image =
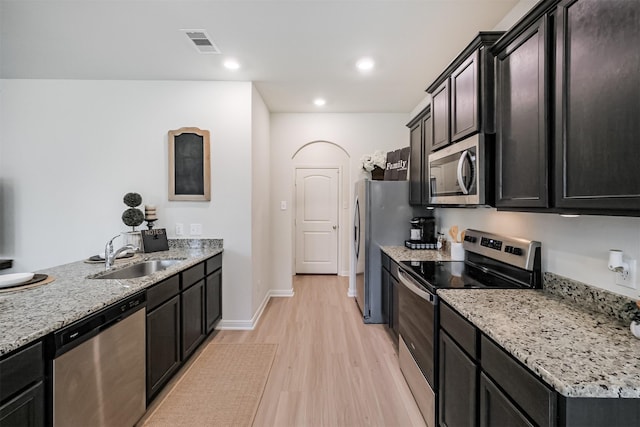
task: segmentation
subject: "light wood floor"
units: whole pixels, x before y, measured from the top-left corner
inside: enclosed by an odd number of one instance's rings
[[[391,338],[383,325],[365,325],[353,298],[347,298],[348,279],[344,277],[310,275],[294,277],[294,298],[272,298],[266,308],[256,329],[252,331],[221,331],[213,338],[214,342],[240,343],[245,342],[278,343],[279,347],[253,426],[425,426],[424,422],[399,369],[396,351]]]

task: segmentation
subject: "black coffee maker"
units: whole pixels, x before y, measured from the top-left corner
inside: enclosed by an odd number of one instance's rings
[[[413,249],[434,249],[437,242],[437,238],[435,226],[435,217],[413,217],[410,222],[411,226],[410,233],[410,240],[406,241],[406,246]]]

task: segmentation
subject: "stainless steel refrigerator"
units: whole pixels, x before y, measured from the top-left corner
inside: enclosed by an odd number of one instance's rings
[[[355,183],[354,220],[351,265],[352,279],[355,283],[356,293],[356,301],[362,313],[365,323],[384,323],[382,301],[381,259],[380,246],[403,246],[405,240],[409,239],[410,219],[418,215],[418,209],[410,206],[408,202],[409,188],[409,181],[383,181],[361,180]],[[422,210],[423,216],[426,211]]]

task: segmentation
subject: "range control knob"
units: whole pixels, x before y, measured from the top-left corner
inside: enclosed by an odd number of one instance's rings
[[[477,238],[473,236],[467,235],[465,235],[464,240],[471,243],[475,243],[477,240]]]
[[[504,251],[507,253],[512,253],[513,249],[514,249],[513,246],[506,245]]]
[[[521,248],[513,247],[511,251],[512,254],[517,256],[521,256],[523,253],[522,249]]]

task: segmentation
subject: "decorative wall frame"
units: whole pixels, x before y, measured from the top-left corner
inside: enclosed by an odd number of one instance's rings
[[[169,155],[169,201],[211,201],[210,164],[210,131],[192,127],[184,127],[179,129],[168,131]]]

